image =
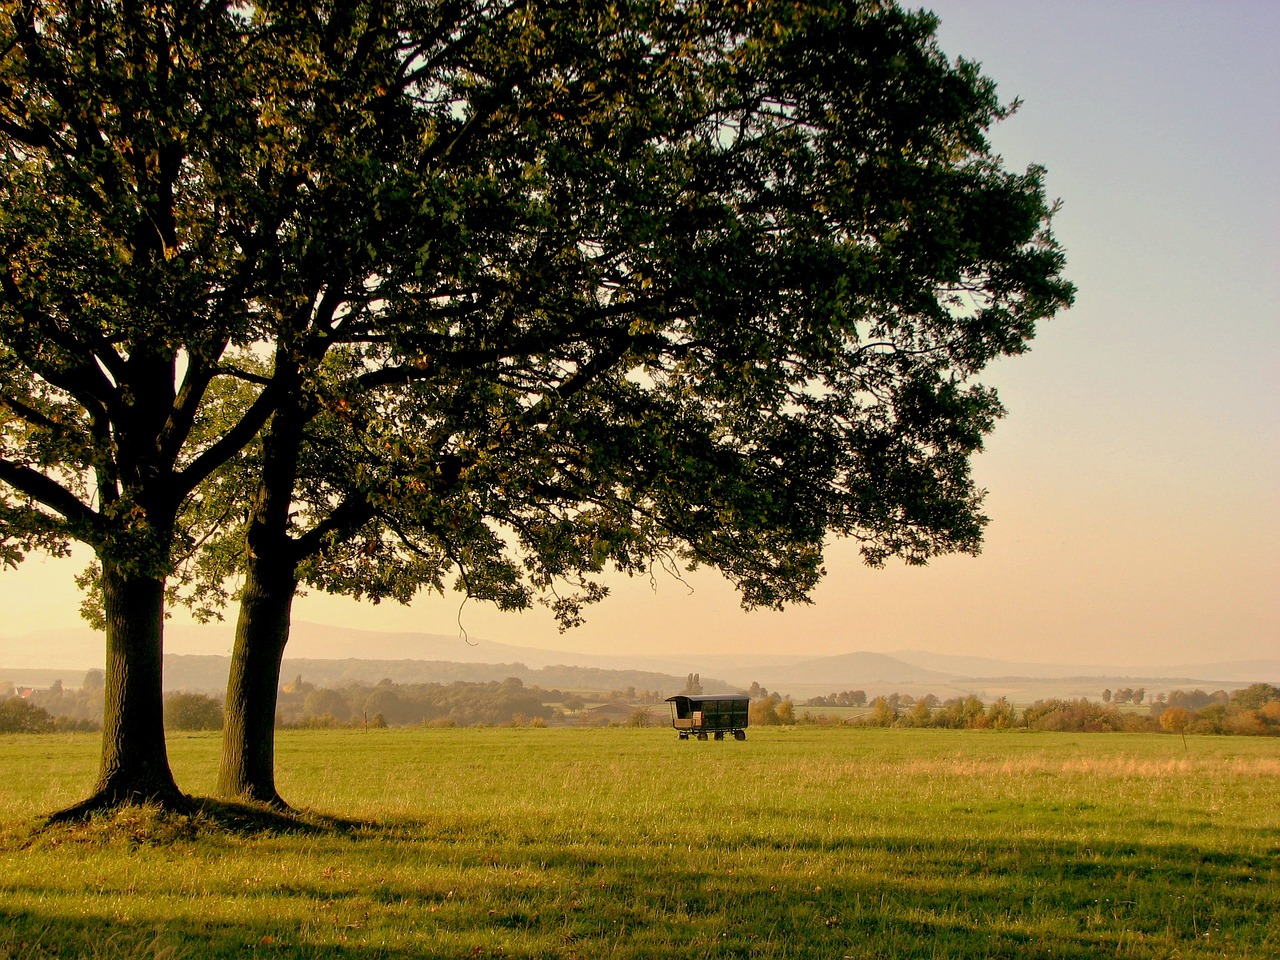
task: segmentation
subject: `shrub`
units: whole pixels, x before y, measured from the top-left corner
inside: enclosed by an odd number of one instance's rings
[[[1087,699],[1070,700],[1050,699],[1035,702],[1024,711],[1023,723],[1031,729],[1070,732],[1109,732],[1125,730],[1129,728],[1121,714],[1113,707],[1093,702]]]
[[[175,730],[220,730],[223,725],[223,715],[222,704],[218,699],[204,694],[194,693],[176,693],[168,696],[165,701],[164,714],[166,727]]]
[[[46,710],[19,697],[11,697],[0,702],[0,733],[34,733],[51,732],[54,728],[54,719]]]
[[[885,697],[879,696],[872,701],[870,712],[857,722],[861,725],[883,727],[893,726],[898,716],[897,712]]]
[[[1016,725],[1016,712],[1003,695],[989,705],[985,716],[986,726],[998,729],[1007,729]]]
[[[779,716],[778,707],[780,700],[779,695],[771,693],[762,699],[751,701],[748,710],[748,721],[751,726],[765,726],[780,725],[782,721]]]
[[[346,699],[339,691],[329,688],[318,688],[306,693],[303,709],[304,716],[322,717],[327,715],[337,722],[344,722],[350,719],[351,713],[351,708]]]
[[[642,707],[632,711],[628,719],[626,725],[630,727],[646,728],[654,725],[654,712],[646,707]]]

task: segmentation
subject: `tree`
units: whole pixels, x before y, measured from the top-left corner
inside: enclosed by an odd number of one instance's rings
[[[263,426],[275,402],[269,387],[241,405],[225,403],[237,378],[235,352],[249,347],[291,298],[288,246],[306,180],[273,130],[275,102],[290,85],[294,66],[270,31],[254,31],[247,9],[214,5],[141,7],[71,3],[9,4],[0,25],[0,232],[7,256],[0,278],[0,404],[5,412],[0,449],[0,558],[10,565],[35,548],[64,555],[71,540],[88,544],[97,560],[86,578],[100,598],[106,645],[103,751],[95,790],[78,811],[142,798],[185,807],[169,768],[163,733],[161,681],[163,608],[167,580],[214,518],[201,513],[200,486]]]
[[[1230,695],[1231,706],[1239,710],[1260,710],[1269,703],[1280,701],[1280,687],[1264,683],[1256,683],[1236,691]]]
[[[1180,706],[1175,706],[1167,709],[1160,714],[1159,719],[1160,725],[1165,731],[1180,734],[1185,749],[1186,746],[1186,733],[1194,718],[1188,710]]]
[[[351,3],[336,8],[24,5],[4,29],[0,121],[6,187],[1,232],[10,259],[0,302],[5,560],[79,539],[94,548],[107,630],[107,719],[96,803],[146,796],[177,803],[158,710],[165,588],[206,609],[225,598],[228,577],[242,577],[220,790],[275,802],[271,729],[292,597],[301,583],[378,600],[449,588],[514,609],[543,598],[566,627],[605,594],[600,575],[711,564],[733,580],[748,607],[802,602],[819,577],[827,537],[854,537],[871,565],[979,549],[984,518],[968,464],[1002,409],[976,376],[991,359],[1023,351],[1037,324],[1071,300],[1038,168],[1009,173],[990,152],[984,131],[1009,113],[974,63],[948,61],[934,44],[935,19],[882,3],[637,3],[618,8],[593,4]]]
[[[907,726],[916,727],[927,727],[931,724],[932,712],[928,703],[922,698],[914,703],[906,715]]]
[[[795,721],[794,702],[789,696],[782,699],[777,705],[776,713],[777,721],[783,725],[794,725]]]
[[[19,697],[0,698],[0,733],[39,733],[52,731],[54,727],[54,719],[46,710]]]
[[[1012,727],[1016,724],[1016,711],[1003,695],[989,705],[985,717],[985,725],[997,729],[1004,729]]]
[[[821,540],[828,531],[863,539],[869,563],[899,554],[914,563],[950,549],[977,549],[980,519],[966,459],[999,411],[994,395],[964,381],[991,356],[1019,351],[1036,318],[1049,315],[1071,296],[1047,228],[1039,170],[1013,177],[986,155],[980,128],[1003,115],[988,83],[966,64],[952,69],[930,44],[930,19],[887,10],[805,14],[789,6],[473,11],[435,36],[428,73],[408,69],[403,49],[379,47],[368,22],[351,17],[349,51],[315,69],[342,79],[340,107],[358,126],[370,104],[395,88],[428,106],[387,110],[414,133],[395,144],[375,177],[351,195],[410,199],[427,221],[388,235],[377,204],[347,205],[339,262],[346,289],[326,275],[322,310],[289,332],[297,347],[271,382],[287,397],[262,443],[261,479],[246,535],[248,563],[230,689],[221,790],[278,801],[270,779],[271,680],[287,641],[288,605],[300,580],[361,595],[405,599],[452,569],[466,594],[517,609],[541,592],[566,626],[604,592],[594,577],[608,564],[638,574],[656,565],[712,563],[735,580],[749,606],[801,601],[820,574]],[[921,89],[955,99],[950,110],[923,110],[880,140],[866,132],[904,121],[895,104],[843,95],[850,78],[874,86],[877,56],[915,69]],[[342,339],[359,347],[344,362],[349,375],[316,394],[298,393]],[[836,83],[809,57],[814,37],[828,43],[824,56],[861,65]],[[465,197],[440,223],[439,177]],[[925,223],[925,198],[953,197],[950,214]],[[866,198],[888,190],[895,212],[871,213]],[[415,180],[393,149],[413,141]],[[920,140],[911,164],[895,169],[905,141]]]
[[[770,693],[760,699],[751,701],[748,708],[748,720],[751,725],[758,726],[769,726],[783,723],[779,713],[779,707],[782,701],[779,695],[775,693]]]
[[[304,705],[304,715],[315,717],[329,716],[339,722],[345,722],[351,718],[351,708],[345,697],[337,691],[329,688],[319,688],[311,691],[306,694]]]
[[[165,699],[164,717],[167,727],[178,730],[220,730],[223,725],[223,709],[220,701],[208,695],[197,693],[175,693]]]
[[[871,711],[860,719],[859,723],[869,726],[889,727],[894,725],[898,718],[898,713],[890,706],[887,698],[883,696],[877,696],[871,702]]]

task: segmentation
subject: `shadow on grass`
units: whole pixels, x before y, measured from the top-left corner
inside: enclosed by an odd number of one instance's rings
[[[201,797],[186,797],[180,811],[159,804],[128,803],[71,817],[60,814],[43,818],[29,828],[23,847],[41,844],[58,845],[65,842],[111,844],[122,840],[133,846],[145,845],[154,846],[190,841],[220,833],[249,837],[269,835],[366,835],[379,830],[380,824],[322,814],[317,812],[258,803]]]
[[[87,922],[64,918],[52,918],[0,908],[0,960],[66,960],[73,957],[101,960],[227,960],[251,957],[267,960],[300,960],[321,957],[343,960],[405,960],[424,957],[423,952],[359,945],[290,943],[262,930],[257,924],[223,925],[171,922],[160,925],[96,919]],[[475,957],[495,955],[479,953]]]
[[[889,836],[794,844],[781,851],[763,837],[714,838],[705,854],[665,856],[636,842],[608,842],[607,833],[541,834],[534,824],[518,836],[452,830],[420,820],[376,824],[211,800],[186,826],[170,813],[160,819],[174,828],[253,835],[331,835],[333,844],[272,845],[272,855],[291,860],[274,884],[248,886],[236,875],[198,891],[209,903],[201,918],[177,917],[153,906],[86,888],[79,904],[46,896],[59,884],[41,879],[14,891],[40,896],[22,908],[0,902],[0,960],[78,957],[166,960],[232,957],[398,960],[409,957],[688,958],[970,958],[1089,960],[1106,955],[1137,959],[1280,956],[1275,834],[1264,830],[1249,853],[1199,849],[1184,843],[1079,843],[1039,839],[932,840]],[[128,840],[123,812],[114,829]],[[189,896],[176,881],[173,897]]]

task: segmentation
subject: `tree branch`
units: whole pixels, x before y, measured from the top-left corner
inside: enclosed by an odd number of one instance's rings
[[[64,517],[70,530],[82,530],[100,537],[102,532],[101,516],[61,485],[44,474],[28,466],[16,464],[6,458],[0,458],[0,481]]]

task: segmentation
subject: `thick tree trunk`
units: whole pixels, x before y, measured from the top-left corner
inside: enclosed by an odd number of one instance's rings
[[[191,802],[178,791],[168,761],[163,722],[163,582],[156,578],[124,573],[113,562],[103,562],[103,587],[106,622],[105,700],[100,774],[89,799],[54,815],[53,819],[72,819],[99,810],[131,803],[156,803],[174,810],[188,810]]]
[[[289,635],[291,606],[298,582],[290,576],[267,576],[261,561],[250,563],[242,595],[228,683],[218,793],[225,798],[251,800],[281,807],[287,806],[276,790],[274,776],[274,743],[277,696],[283,654]]]

